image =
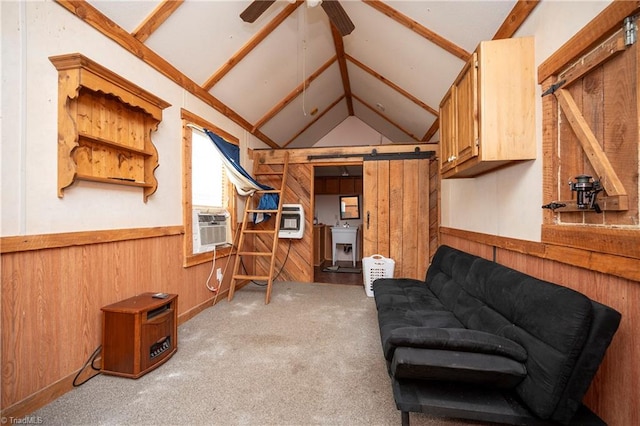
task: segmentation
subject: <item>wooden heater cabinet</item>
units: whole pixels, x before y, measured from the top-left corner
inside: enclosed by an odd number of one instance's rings
[[[167,361],[177,350],[177,304],[178,294],[169,294],[164,299],[152,297],[156,293],[146,293],[106,306],[102,308],[103,316],[102,373],[133,378],[138,378]]]

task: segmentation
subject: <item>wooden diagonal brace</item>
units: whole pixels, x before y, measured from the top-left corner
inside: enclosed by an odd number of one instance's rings
[[[597,139],[589,127],[581,112],[569,92],[565,89],[559,89],[554,93],[562,110],[565,114],[572,129],[580,142],[582,147],[602,184],[605,190],[609,196],[627,196],[626,191],[606,155],[599,144]]]

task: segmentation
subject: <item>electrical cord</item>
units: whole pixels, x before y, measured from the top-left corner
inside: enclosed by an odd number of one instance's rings
[[[218,289],[214,287],[212,288],[209,284],[214,272],[216,259],[216,246],[214,246],[212,263],[211,270],[206,282],[205,283],[206,287],[212,292],[216,292],[219,290]]]
[[[102,349],[102,345],[99,345],[97,348],[85,363],[80,371],[78,372],[73,381],[73,387],[78,387],[100,374],[100,373],[95,374],[78,384],[77,381],[80,376],[86,369],[89,364],[93,370],[100,372],[100,368],[97,368],[93,365],[96,359]]]
[[[278,272],[274,278],[273,279],[274,282],[280,275],[283,270],[286,263],[287,262],[291,247],[292,241],[292,239],[289,239],[289,242],[285,259]],[[265,283],[258,282],[254,280],[251,280],[251,284],[252,283],[259,286],[265,286],[267,285],[266,281]],[[245,273],[248,273],[247,269],[244,264],[242,257],[241,257],[240,261],[242,266]]]

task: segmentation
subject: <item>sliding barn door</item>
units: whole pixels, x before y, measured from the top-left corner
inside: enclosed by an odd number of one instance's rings
[[[424,279],[429,262],[429,230],[430,218],[429,197],[430,193],[429,176],[429,158],[412,159],[365,160],[363,166],[364,179],[363,210],[363,256],[367,257],[376,254],[393,259],[395,263],[395,277]]]

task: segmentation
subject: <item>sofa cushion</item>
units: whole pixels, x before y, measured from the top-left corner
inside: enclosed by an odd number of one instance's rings
[[[413,379],[462,382],[501,388],[512,388],[521,382],[526,375],[526,368],[522,363],[509,358],[498,355],[446,350],[411,348],[402,348],[396,349],[390,369],[392,376],[396,379]]]
[[[392,352],[398,347],[442,349],[498,355],[522,362],[526,361],[527,353],[521,345],[503,337],[480,331],[461,328],[401,327],[391,331],[383,346],[385,357],[392,356]]]
[[[430,289],[466,328],[479,330],[505,337],[518,343],[525,348],[528,355],[526,363],[527,376],[516,388],[518,394],[534,413],[544,419],[550,418],[561,398],[589,333],[593,316],[591,301],[585,296],[568,288],[540,280],[498,264],[446,246],[441,246],[436,253],[428,272],[427,283]]]

